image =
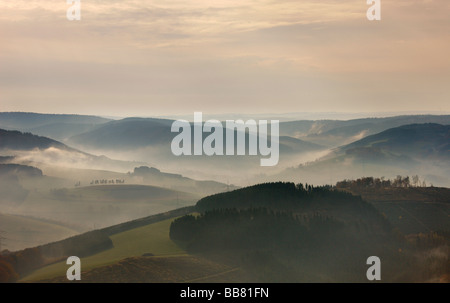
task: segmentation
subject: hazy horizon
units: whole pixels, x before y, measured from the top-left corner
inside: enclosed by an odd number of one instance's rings
[[[386,118],[400,116],[445,115],[450,115],[450,112],[428,111],[400,111],[396,112],[308,112],[286,113],[282,112],[264,113],[237,113],[233,112],[221,113],[214,113],[208,112],[204,113],[204,120],[211,119],[217,119],[221,120],[232,119],[268,119],[277,120],[284,122],[303,120],[344,120],[342,121],[348,120],[370,118]],[[171,119],[183,119],[192,121],[193,119],[194,112],[190,113],[165,114],[157,115],[145,114],[125,116],[112,116],[94,112],[85,114],[74,112],[42,112],[20,111],[0,111],[0,113],[16,113],[50,115],[66,115],[95,116],[110,119],[117,120],[129,118],[148,118]]]

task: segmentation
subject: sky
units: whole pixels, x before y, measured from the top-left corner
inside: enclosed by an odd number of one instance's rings
[[[266,113],[344,112],[348,113],[409,112],[450,113],[450,0],[381,0],[381,21],[368,21],[366,15],[369,6],[365,0],[188,0],[81,0],[81,21],[68,21],[65,14],[70,5],[64,0],[1,0],[0,5],[0,111],[90,114],[108,116],[139,116],[184,115],[199,111],[212,114],[231,113],[259,114]]]

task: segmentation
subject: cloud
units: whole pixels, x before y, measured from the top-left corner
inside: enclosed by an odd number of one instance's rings
[[[369,22],[366,18],[367,5],[364,0],[293,1],[268,0],[168,1],[146,0],[104,1],[82,0],[82,21],[69,22],[64,15],[68,5],[63,1],[10,0],[0,2],[0,91],[0,101],[5,110],[30,110],[122,115],[178,113],[198,110],[219,112],[236,108],[247,111],[343,111],[404,110],[407,102],[409,110],[449,110],[448,99],[450,93],[446,84],[450,78],[450,37],[449,2],[445,0],[382,1],[382,22]],[[425,96],[430,100],[423,104]]]
[[[82,153],[67,151],[52,147],[42,150],[37,149],[29,151],[14,151],[14,153],[18,162],[23,162],[25,163],[30,161],[32,162],[50,164],[57,166],[77,168],[88,168],[92,158]]]

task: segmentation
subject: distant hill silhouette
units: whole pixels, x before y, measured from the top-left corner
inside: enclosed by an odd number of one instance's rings
[[[50,147],[55,147],[60,149],[69,150],[73,150],[64,144],[49,138],[40,136],[34,135],[30,133],[23,133],[19,131],[12,131],[0,129],[0,149],[23,150],[31,150],[36,148],[41,149],[46,149]]]
[[[5,127],[19,129],[29,128],[33,128],[55,123],[65,123],[88,124],[98,124],[107,122],[112,120],[110,119],[104,118],[97,116],[82,115],[68,114],[44,114],[28,112],[0,112],[0,126]]]
[[[14,164],[0,164],[0,191],[1,195],[0,200],[0,205],[17,205],[21,203],[25,200],[28,195],[29,191],[24,188],[21,184],[19,179],[24,178],[31,178],[42,177],[43,175],[42,171],[38,168],[24,165]]]
[[[176,134],[171,132],[171,127],[173,120],[146,118],[127,118],[122,120],[109,122],[91,131],[71,137],[69,141],[74,145],[88,148],[99,149],[107,149],[132,150],[136,148],[153,147],[160,147],[162,154],[170,154],[170,145]],[[279,136],[280,153],[288,154],[293,153],[317,151],[325,149],[324,146],[288,136]],[[224,139],[224,148],[227,145]],[[208,135],[204,134],[203,139]],[[225,139],[225,129],[224,131],[224,137]],[[248,134],[246,139],[248,142]]]
[[[140,162],[132,162],[116,160],[111,159],[105,156],[97,156],[75,149],[55,140],[45,137],[39,136],[29,133],[25,133],[18,131],[12,131],[0,129],[0,150],[2,149],[14,154],[14,151],[32,151],[36,150],[44,151],[51,147],[64,152],[66,158],[58,160],[64,161],[74,161],[74,159],[79,159],[89,164],[92,168],[99,167],[108,167],[131,168],[144,163]],[[8,156],[10,157],[4,157],[0,160],[10,162],[15,161],[15,157]],[[52,162],[57,160],[54,158]]]
[[[414,123],[429,123],[450,124],[450,116],[439,116],[426,115],[422,116],[402,116],[383,118],[375,118],[357,119],[346,121],[329,120],[280,122],[280,151],[286,153],[323,150],[325,145],[334,147],[350,141],[351,142],[363,137],[378,133],[391,128]],[[142,118],[127,118],[121,120],[108,122],[83,133],[71,137],[70,141],[73,145],[101,149],[115,148],[125,150],[140,147],[163,145],[169,145],[175,134],[169,130],[174,120],[166,119]]]
[[[117,121],[111,121],[95,129],[85,133],[74,136],[68,141],[77,145],[108,149],[112,148],[119,149],[132,149],[138,147],[143,147],[151,145],[165,144],[169,145],[174,135],[171,131],[172,120],[145,118],[128,118]]]
[[[104,118],[96,116],[60,114],[44,114],[20,112],[0,112],[0,128],[11,130],[17,130],[25,132],[30,132],[39,135],[49,137],[56,140],[64,140],[74,135],[82,133],[92,129],[98,125],[111,121],[111,119]]]
[[[286,136],[280,136],[279,140],[280,146],[280,152],[283,153],[290,153],[307,152],[323,150],[325,149],[325,147],[321,145],[303,140],[292,137]]]
[[[307,176],[309,181],[334,183],[341,179],[350,179],[356,176],[363,176],[394,177],[398,175],[419,175],[429,182],[439,186],[448,186],[450,179],[450,125],[443,125],[432,123],[406,125],[389,129],[377,134],[368,136],[352,143],[341,146],[316,161],[289,168],[272,178],[276,180],[300,180],[299,176]]]
[[[199,181],[176,174],[165,173],[155,168],[151,168],[141,165],[145,163],[114,160],[104,156],[97,156],[74,149],[60,142],[44,137],[34,135],[30,133],[24,133],[17,131],[9,131],[0,129],[0,149],[8,150],[8,152],[19,151],[31,151],[35,149],[45,150],[51,147],[68,152],[66,155],[67,159],[62,159],[69,162],[74,160],[71,157],[75,159],[81,158],[84,162],[79,164],[90,165],[91,168],[98,167],[125,167],[134,168],[134,172],[129,174],[132,177],[141,177],[145,184],[154,185],[203,194],[210,194],[235,189],[235,186],[209,180]],[[15,158],[11,156],[5,156],[0,158],[0,162],[11,163]]]
[[[370,118],[347,120],[349,121],[333,120],[303,121],[298,121],[284,122],[280,123],[280,134],[300,138],[304,140],[313,142],[330,147],[334,147],[357,140],[364,137],[382,132],[388,129],[410,124],[416,124],[433,123],[446,125],[450,124],[450,115],[415,115],[413,116],[399,116],[383,118]]]
[[[158,169],[153,167],[142,166],[140,167],[136,167],[133,172],[128,175],[134,177],[140,177],[144,183],[168,187],[183,191],[196,193],[200,193],[205,195],[237,189],[236,186],[208,180],[201,181],[182,176],[181,174],[175,174],[162,172]]]
[[[0,128],[29,132],[61,141],[64,141],[72,137],[71,142],[99,148],[121,147],[119,142],[125,142],[127,146],[144,146],[169,142],[173,136],[170,132],[170,126],[173,120],[167,119],[143,118],[127,118],[120,120],[113,120],[97,116],[29,113],[17,112],[2,112],[0,116]],[[354,119],[345,121],[341,120],[303,120],[284,122],[280,122],[280,136],[291,137],[329,147],[335,147],[344,143],[349,143],[363,137],[381,132],[387,129],[409,124],[424,123],[450,124],[450,115],[408,115],[383,118],[374,118]]]
[[[375,150],[382,150],[394,153],[401,154],[422,159],[450,159],[450,125],[444,125],[429,123],[427,124],[416,124],[401,126],[384,131],[378,134],[372,135],[345,146],[338,149],[338,153],[342,151],[347,153],[359,148],[363,148]]]
[[[43,176],[42,170],[39,169],[35,167],[23,165],[15,164],[0,164],[0,175],[12,174],[20,176],[31,177],[36,177]]]

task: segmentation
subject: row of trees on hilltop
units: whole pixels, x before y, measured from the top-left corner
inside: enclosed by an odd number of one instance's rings
[[[420,180],[420,176],[416,175],[412,177],[407,176],[405,177],[398,175],[395,179],[391,180],[383,177],[379,178],[369,177],[365,177],[354,180],[344,180],[336,183],[336,188],[359,188],[357,189],[366,188],[374,188],[378,189],[385,188],[397,188],[420,187],[426,187],[427,185],[425,180]]]
[[[125,182],[125,180],[123,179],[108,179],[110,180],[105,179],[102,179],[98,180],[92,180],[90,183],[90,185],[108,184],[124,184]]]

